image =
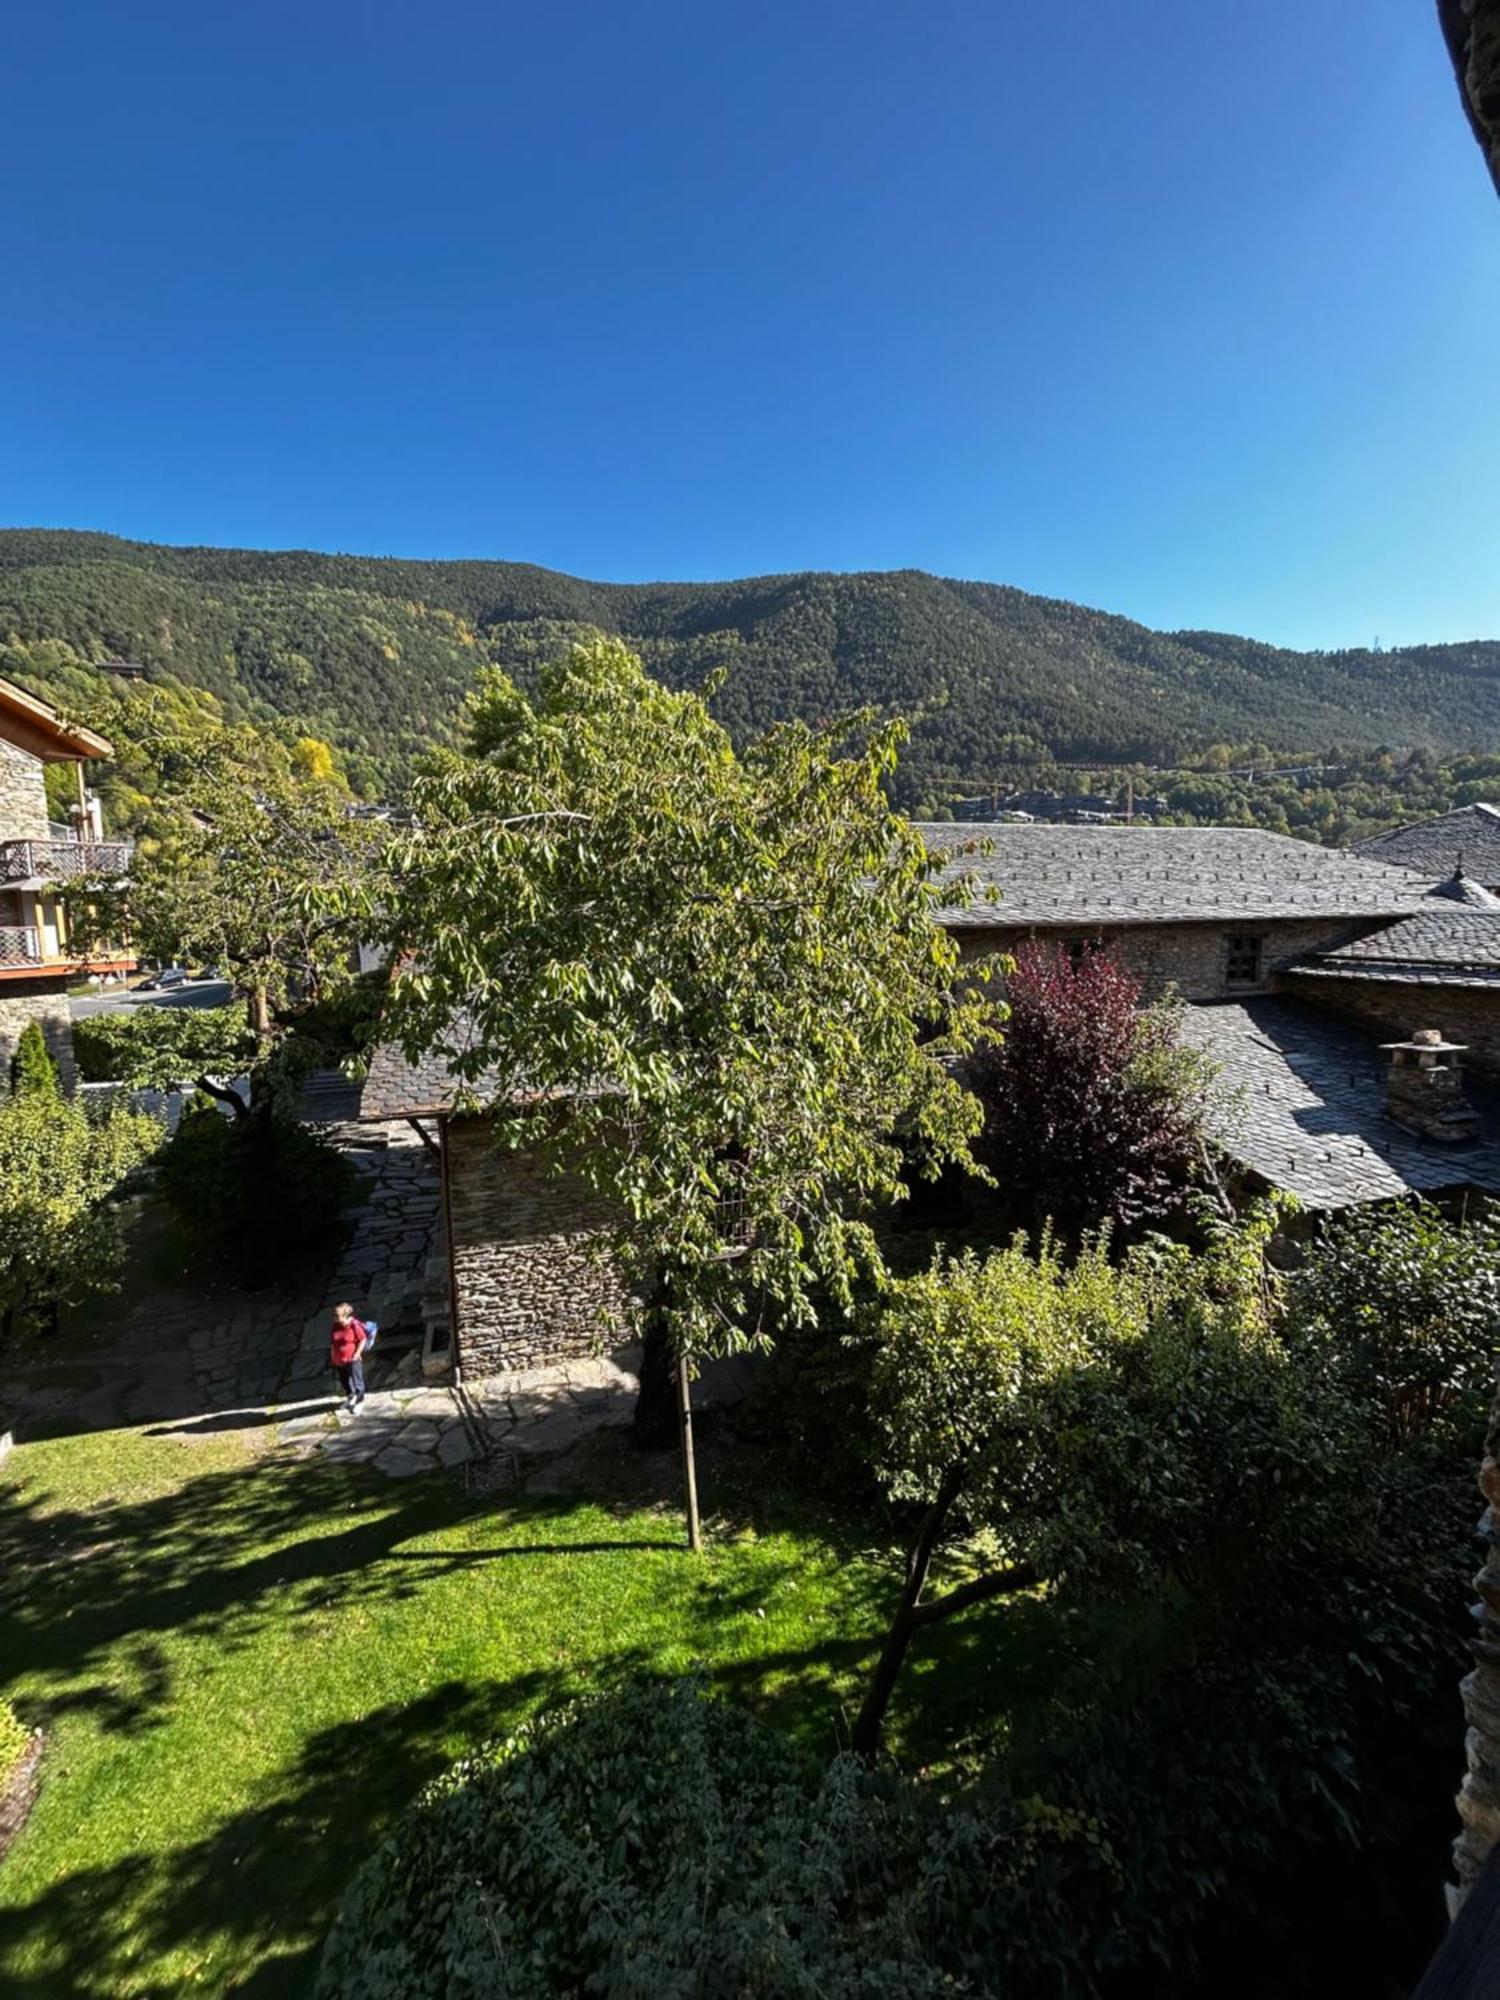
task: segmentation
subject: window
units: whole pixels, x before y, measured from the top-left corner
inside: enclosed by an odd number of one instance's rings
[[[1257,985],[1262,979],[1263,938],[1255,935],[1235,934],[1227,938],[1225,976],[1227,985]]]

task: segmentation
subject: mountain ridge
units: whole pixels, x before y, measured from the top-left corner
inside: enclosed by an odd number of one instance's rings
[[[92,530],[0,529],[0,665],[78,697],[77,674],[106,657],[138,657],[152,676],[211,693],[232,717],[297,720],[339,747],[364,790],[388,788],[424,744],[447,735],[476,665],[489,659],[526,679],[539,661],[587,627],[619,632],[662,679],[683,687],[727,667],[715,709],[740,737],[787,715],[819,716],[871,702],[915,717],[899,802],[933,809],[1005,771],[1057,759],[1166,764],[1220,743],[1260,745],[1273,752],[1399,745],[1443,750],[1500,741],[1500,640],[1396,648],[1299,651],[1228,633],[1158,630],[1126,617],[992,582],[938,577],[922,570],[805,571],[705,582],[600,583],[536,565],[478,558],[428,559],[142,543]]]

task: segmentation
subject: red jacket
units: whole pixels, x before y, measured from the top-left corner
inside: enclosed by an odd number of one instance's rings
[[[341,1324],[336,1321],[331,1329],[330,1342],[330,1359],[334,1366],[346,1365],[355,1359],[366,1339],[365,1326],[356,1318],[351,1318],[348,1322]]]

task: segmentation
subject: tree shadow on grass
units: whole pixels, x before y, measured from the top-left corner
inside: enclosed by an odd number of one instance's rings
[[[183,1963],[201,1968],[205,1987],[232,1991],[241,2000],[289,2000],[310,1991],[322,1942],[348,1878],[418,1793],[468,1747],[509,1732],[526,1718],[577,1698],[581,1688],[598,1693],[652,1678],[657,1664],[639,1648],[620,1648],[593,1660],[583,1674],[575,1663],[533,1670],[503,1682],[448,1681],[407,1704],[392,1704],[313,1734],[294,1761],[255,1787],[256,1797],[201,1840],[61,1875],[24,1907],[0,1912],[0,1983],[9,2000],[122,2000],[161,2000],[184,1989]],[[777,1674],[802,1682],[859,1653],[866,1642],[829,1635],[805,1648],[788,1648],[713,1671],[712,1682],[722,1692],[747,1696]],[[171,1975],[156,1970],[177,1956]]]
[[[49,1691],[28,1707],[32,1721],[49,1722],[70,1709],[90,1712],[110,1728],[138,1732],[163,1720],[175,1692],[161,1641],[191,1635],[231,1648],[250,1644],[268,1623],[290,1621],[305,1612],[412,1598],[424,1585],[420,1551],[401,1546],[496,1512],[494,1499],[466,1496],[453,1480],[434,1477],[404,1485],[326,1461],[267,1458],[189,1478],[170,1492],[86,1508],[51,1509],[45,1489],[23,1479],[0,1482],[0,1611],[6,1677],[43,1678]],[[581,1500],[518,1503],[543,1538],[580,1509]],[[583,1545],[554,1536],[557,1549],[584,1552]],[[661,1547],[622,1536],[620,1547]]]
[[[0,1959],[5,1993],[16,2000],[173,1995],[190,1982],[181,1970],[165,1977],[152,1970],[172,1955],[220,1955],[219,1982],[242,1999],[266,2000],[307,1991],[319,1944],[344,1884],[401,1809],[452,1760],[456,1744],[492,1734],[506,1720],[558,1696],[558,1675],[538,1672],[501,1686],[448,1681],[407,1705],[394,1704],[319,1732],[307,1742],[295,1764],[265,1781],[256,1800],[198,1842],[60,1876],[26,1907],[0,1913]]]
[[[13,1474],[0,1483],[0,1621],[4,1675],[25,1682],[24,1719],[49,1725],[75,1711],[103,1730],[139,1739],[206,1694],[189,1684],[203,1657],[178,1641],[200,1637],[220,1652],[265,1644],[305,1613],[377,1609],[509,1555],[601,1562],[640,1551],[670,1574],[679,1609],[637,1645],[612,1624],[594,1646],[502,1681],[465,1677],[312,1734],[289,1765],[246,1786],[247,1797],[204,1839],[62,1874],[23,1907],[0,1913],[0,1988],[9,1996],[166,1996],[192,1979],[178,1968],[204,1961],[203,1983],[263,1999],[302,1991],[343,1882],[397,1812],[469,1743],[503,1733],[535,1710],[690,1663],[696,1644],[715,1689],[745,1699],[825,1752],[839,1740],[836,1690],[855,1685],[884,1619],[895,1572],[874,1561],[824,1517],[765,1491],[721,1519],[719,1556],[700,1561],[642,1517],[638,1496],[470,1497],[451,1479],[397,1482],[318,1459],[271,1458],[202,1473],[167,1492],[57,1509],[40,1478]],[[822,1520],[841,1580],[836,1592],[813,1596],[811,1629],[756,1645],[756,1612],[780,1590],[797,1588]],[[478,1549],[421,1542],[489,1522],[525,1539]],[[619,1521],[618,1540],[600,1533],[600,1512]],[[226,1741],[242,1725],[225,1713]],[[170,1825],[140,1838],[170,1839]],[[158,1968],[180,1953],[169,1979]]]

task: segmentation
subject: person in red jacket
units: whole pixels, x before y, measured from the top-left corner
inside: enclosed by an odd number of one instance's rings
[[[341,1302],[336,1307],[330,1338],[330,1363],[345,1392],[347,1410],[353,1415],[365,1399],[363,1357],[369,1346],[369,1329],[355,1317],[351,1303]]]

